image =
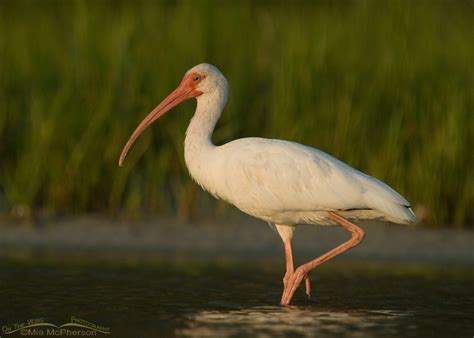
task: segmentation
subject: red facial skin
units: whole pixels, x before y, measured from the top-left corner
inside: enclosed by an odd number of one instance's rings
[[[178,87],[171,93],[143,119],[131,136],[123,149],[119,161],[119,166],[123,166],[122,165],[129,150],[135,141],[142,132],[144,130],[155,121],[178,104],[188,99],[202,95],[202,92],[196,89],[198,84],[207,76],[194,72],[185,76]]]

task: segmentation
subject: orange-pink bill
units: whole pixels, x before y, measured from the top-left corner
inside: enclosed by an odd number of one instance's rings
[[[178,87],[171,93],[157,106],[145,118],[138,126],[130,137],[123,149],[119,161],[119,166],[122,166],[126,156],[129,150],[135,141],[144,130],[155,121],[178,104],[190,98],[203,94],[195,89],[195,85],[192,81],[196,74],[190,74],[185,77]]]

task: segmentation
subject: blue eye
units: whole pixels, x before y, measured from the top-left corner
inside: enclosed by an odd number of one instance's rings
[[[195,81],[198,81],[202,78],[200,76],[196,76],[192,79]]]

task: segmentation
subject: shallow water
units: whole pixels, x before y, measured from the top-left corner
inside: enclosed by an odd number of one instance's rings
[[[7,335],[6,328],[34,317],[58,325],[68,322],[72,316],[110,329],[110,334],[95,333],[98,337],[164,337],[168,336],[195,337],[276,337],[280,336],[309,337],[319,335],[339,337],[345,335],[365,337],[378,336],[441,336],[472,337],[474,330],[473,274],[471,268],[414,268],[397,265],[377,265],[345,263],[328,264],[312,275],[313,299],[307,300],[302,289],[295,295],[293,306],[283,307],[278,305],[281,289],[282,266],[275,262],[248,262],[226,263],[182,261],[178,263],[164,260],[151,264],[139,262],[125,266],[118,264],[93,264],[74,261],[39,262],[34,260],[23,261],[0,260],[0,323],[3,337],[21,336],[20,331]]]

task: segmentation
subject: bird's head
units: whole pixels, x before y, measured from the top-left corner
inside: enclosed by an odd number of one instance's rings
[[[209,94],[218,89],[227,88],[227,81],[223,75],[218,68],[210,64],[202,63],[188,70],[184,76],[181,84],[187,80],[188,86],[193,88],[199,93],[196,97],[203,95]]]
[[[121,167],[129,150],[142,131],[167,112],[180,103],[188,99],[193,98],[201,99],[206,97],[217,90],[227,89],[227,81],[221,72],[213,65],[203,63],[193,67],[187,71],[178,87],[172,92],[157,106],[153,109],[137,127],[129,139],[122,151],[119,161]]]

